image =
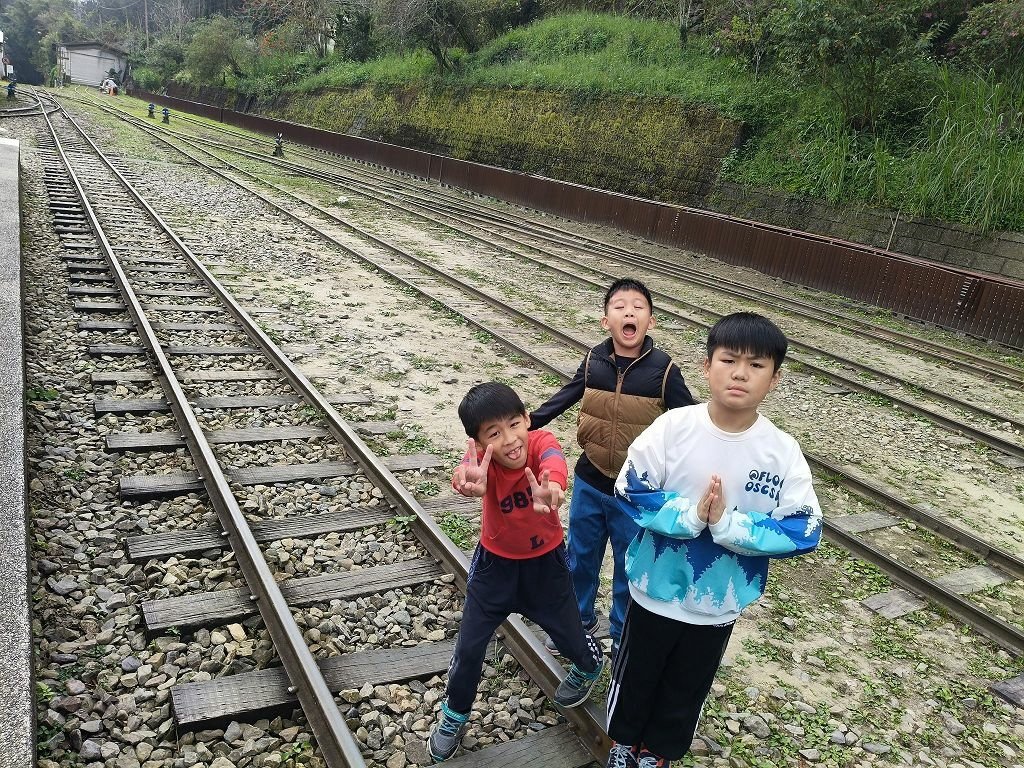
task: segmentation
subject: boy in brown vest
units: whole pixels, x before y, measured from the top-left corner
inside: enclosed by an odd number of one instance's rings
[[[613,556],[613,596],[609,622],[613,656],[618,649],[629,592],[623,560],[626,549],[640,529],[615,498],[614,484],[631,442],[665,410],[695,404],[679,369],[666,353],[656,348],[646,333],[655,326],[651,294],[641,281],[625,278],[614,281],[605,294],[602,326],[611,336],[588,352],[573,379],[530,415],[532,429],[543,427],[581,400],[577,439],[584,451],[576,465],[569,513],[568,560],[581,616],[587,632],[593,632],[599,624],[594,609],[606,544],[611,541]]]

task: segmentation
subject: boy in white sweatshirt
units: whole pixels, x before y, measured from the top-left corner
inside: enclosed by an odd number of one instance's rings
[[[768,319],[752,313],[738,313],[723,318],[710,330],[703,370],[710,389],[710,402],[664,413],[632,443],[615,489],[641,529],[625,554],[631,600],[608,695],[608,732],[614,741],[608,768],[664,768],[687,752],[735,622],[743,609],[764,594],[770,557],[790,557],[814,550],[821,537],[821,511],[811,483],[811,474],[797,441],[757,412],[760,403],[778,383],[788,343],[782,331]]]

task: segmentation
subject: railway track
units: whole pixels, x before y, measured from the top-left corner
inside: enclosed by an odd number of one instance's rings
[[[465,200],[443,191],[430,198],[416,192],[355,178],[350,169],[323,171],[280,160],[266,159],[254,152],[220,144],[204,150],[225,149],[262,162],[334,184],[452,231],[522,260],[527,260],[575,281],[598,287],[614,279],[606,264],[609,258],[639,274],[667,276],[737,298],[755,301],[800,317],[894,344],[897,349],[923,355],[961,370],[1007,384],[1011,393],[1024,386],[1024,371],[980,356],[962,352],[866,323],[846,313],[826,312],[774,292],[752,290],[734,281],[705,277],[673,260],[658,259],[550,226],[511,218],[477,205],[471,209]],[[795,339],[791,359],[813,373],[849,390],[879,397],[1004,454],[1012,460],[1012,466],[1024,466],[1024,447],[1020,439],[1024,422],[1015,415],[965,400],[962,391],[954,396],[920,382],[903,381],[888,370],[862,363],[838,352]],[[722,314],[656,291],[660,311],[676,322],[706,331]],[[537,239],[571,249],[569,256],[537,244]],[[531,242],[523,239],[524,231],[536,238]],[[978,419],[989,425],[987,429],[978,425]],[[147,125],[136,119],[136,124],[148,129]],[[444,205],[438,204],[436,197],[444,198]]]
[[[896,490],[884,487],[812,452],[806,454],[811,467],[835,480],[869,504],[882,506],[883,514],[868,513],[826,522],[826,532],[846,549],[883,570],[900,585],[935,602],[1015,654],[1024,651],[1024,630],[966,600],[962,594],[1024,576],[1024,560],[925,508],[905,501]],[[228,167],[207,169],[230,181],[230,172],[270,187],[289,201],[287,205],[263,198],[283,214],[325,236],[310,220],[310,213],[296,211],[295,204],[356,236],[372,247],[356,249],[326,234],[328,240],[434,302],[460,313],[469,323],[485,331],[519,355],[566,381],[582,353],[591,348],[597,339],[575,337],[544,322],[424,259],[277,185],[260,180],[259,175],[227,161],[193,139],[188,141],[190,151],[178,147],[194,162],[203,163],[197,152]],[[933,578],[927,578],[867,541],[864,535],[893,525],[902,518],[941,536],[979,562],[962,569]],[[1024,458],[1024,450],[1017,440],[1009,440],[896,395],[869,387],[797,356],[793,358],[819,375],[852,389],[884,395],[906,409],[930,419],[941,426],[995,448],[1016,459]],[[600,279],[589,278],[578,261],[546,251],[541,259],[498,243],[498,250],[599,290],[615,276],[610,272],[589,267]],[[705,330],[711,325],[663,307],[681,304],[675,297],[653,291],[660,313]],[[639,254],[608,246],[605,253],[636,269],[651,269]],[[796,340],[792,346],[829,357],[853,368],[868,368]],[[482,240],[460,217],[458,234],[495,246],[493,239]],[[1005,416],[977,408],[972,413],[1002,420],[1020,429],[1024,424]],[[589,243],[559,232],[579,252]],[[435,225],[450,226],[434,216],[415,214]],[[279,166],[280,161],[248,154],[249,158]],[[929,394],[951,404],[957,401],[933,390]],[[558,343],[536,344],[538,336]],[[338,177],[330,173],[326,180],[338,184]],[[527,228],[546,229],[546,225],[527,224]],[[466,209],[465,201],[458,201],[455,209]],[[719,315],[688,305],[717,319]],[[133,121],[145,130],[150,128],[141,120]],[[506,241],[521,237],[502,233]],[[575,270],[567,270],[557,264],[570,264]],[[679,270],[674,267],[664,270],[675,275]],[[305,169],[287,165],[295,173]],[[575,352],[566,355],[561,352],[567,347]],[[477,222],[478,210],[468,220]]]
[[[109,450],[135,451],[188,449],[179,457],[194,470],[122,476],[119,491],[123,502],[194,492],[203,494],[216,512],[220,528],[136,537],[128,541],[129,557],[137,561],[230,547],[245,585],[144,601],[141,611],[149,632],[179,631],[243,620],[258,613],[269,633],[282,668],[234,676],[229,684],[216,681],[175,686],[171,692],[178,723],[191,725],[299,701],[324,759],[331,766],[361,766],[366,764],[331,691],[391,683],[443,673],[452,649],[451,642],[423,643],[412,648],[363,650],[317,665],[291,612],[298,607],[438,581],[444,570],[464,585],[468,562],[393,473],[440,465],[431,455],[377,457],[334,407],[361,402],[362,396],[326,397],[310,382],[132,186],[66,117],[51,119],[54,161],[46,169],[48,192],[57,230],[69,251],[70,292],[79,311],[127,314],[131,321],[82,321],[82,330],[128,335],[129,344],[94,344],[89,351],[97,357],[137,361],[134,367],[94,375],[94,385],[136,385],[154,390],[132,400],[96,399],[97,414],[171,412],[173,429],[115,432],[106,436]],[[397,516],[409,522],[422,550],[418,557],[386,565],[279,582],[259,543],[386,525]],[[355,475],[366,477],[390,504],[377,508],[347,508],[331,513],[249,523],[239,488]],[[600,756],[606,738],[592,711],[582,708],[566,712],[579,740],[562,727],[529,736],[536,750],[553,752],[566,765],[587,765],[593,757],[580,740]],[[512,618],[504,627],[503,643],[548,696],[558,684],[562,670],[523,622]],[[237,453],[246,447],[284,439],[321,441],[319,447],[298,463],[243,466],[239,455],[225,468],[225,446]],[[300,403],[316,412],[315,422],[286,424],[288,413],[262,417],[279,423],[273,428],[213,429],[231,409],[292,408]],[[248,383],[281,380],[290,394],[203,395],[212,382]],[[507,749],[497,748],[490,760],[515,765]],[[99,285],[96,276],[113,281],[114,289]],[[156,365],[154,371],[136,367],[143,360]],[[324,453],[334,460],[313,461]]]
[[[397,248],[383,238],[340,221],[333,213],[321,208],[315,214],[296,197],[284,198],[284,188],[276,187],[273,193],[278,212],[306,226],[311,226],[334,245],[374,266],[397,281],[427,298],[462,314],[466,319],[516,351],[517,355],[534,360],[538,365],[558,376],[565,377],[575,366],[579,359],[579,350],[589,348],[593,341],[545,325],[527,313],[516,310],[508,303],[436,266],[410,252]],[[1020,649],[1020,631],[1018,627],[996,620],[963,599],[956,590],[933,584],[933,579],[919,579],[917,575],[854,534],[871,530],[869,521],[848,521],[848,526],[833,527],[829,534],[852,550],[891,573],[896,581],[934,599],[954,614],[1017,653]],[[1020,578],[1020,561],[1011,554],[993,548],[968,532],[949,525],[917,506],[903,502],[895,493],[880,501],[886,491],[860,479],[850,476],[855,485],[860,482],[859,494],[885,504],[895,513],[908,516],[920,525],[933,527],[979,560],[987,559],[993,569],[1015,578]],[[246,692],[223,683],[219,693],[208,687],[202,695],[209,704],[206,709],[196,708],[197,717],[192,723],[203,723],[207,717],[216,717],[217,707],[227,707],[229,702],[245,696],[265,697],[273,690],[276,704],[285,703],[299,691],[290,692],[288,674],[282,675],[279,671],[261,670],[262,678],[240,683],[242,688],[252,683]],[[132,559],[144,559],[169,556],[175,553],[213,549],[221,536],[214,530],[206,530],[197,535],[164,535],[162,540],[144,536],[129,543]],[[142,283],[144,291],[164,291],[193,292],[192,280],[175,271],[179,264],[152,261],[136,265],[143,276],[147,269],[158,270],[171,282],[160,282],[157,289],[152,280]],[[143,609],[154,629],[187,628],[193,626],[187,623],[190,602],[183,600],[174,614],[172,604],[148,605]],[[191,316],[180,323],[191,327],[178,329],[166,328],[179,318],[166,317],[151,323],[154,328],[182,333],[213,332],[222,333],[228,330],[228,323],[222,323],[220,327],[206,327],[213,314],[197,309],[189,309]],[[114,446],[126,444],[128,450],[142,450],[144,445],[130,440],[141,439],[149,450],[177,450],[184,439],[175,434],[158,434],[154,431],[144,438],[115,437]],[[206,609],[209,620],[217,620],[229,615],[239,618],[252,614],[251,606],[246,606],[243,613],[229,614],[241,610],[236,594],[233,601],[227,596],[221,596]],[[131,325],[120,320],[87,321],[82,330],[128,334],[133,333]],[[139,353],[127,350],[146,346],[133,337],[131,343],[116,348],[112,345],[97,345],[96,353],[112,359],[128,358]],[[187,351],[187,347],[213,346],[209,344],[185,344],[169,341],[164,345],[175,352],[164,356],[170,360],[197,357]],[[257,344],[239,337],[231,354],[219,356],[228,359],[244,355],[256,355]],[[124,209],[113,207],[111,213],[122,231],[134,234],[135,240],[139,240],[134,220],[126,222]],[[157,301],[189,299],[206,302],[206,297],[142,293],[141,289],[139,294],[153,302],[151,308],[160,306]],[[263,527],[254,527],[253,538],[265,540],[282,535],[280,527],[270,524]],[[201,489],[198,479],[176,477],[177,487],[167,492],[178,492]],[[608,273],[591,272],[592,278],[586,278],[583,271],[566,272],[566,277],[597,286],[603,285],[596,278]],[[183,383],[194,379],[200,381],[210,372],[198,367],[179,374]],[[537,674],[543,675],[545,665],[549,674],[557,674],[557,668],[548,657],[542,655],[535,660],[542,667]],[[401,497],[403,489],[385,490],[385,496],[391,504],[387,514],[400,515],[391,494]],[[345,680],[345,665],[343,660],[329,672],[334,683]],[[240,174],[238,170],[224,172],[224,160],[217,160],[221,177],[237,183],[231,174]],[[841,469],[823,461],[817,465],[834,476],[846,473]],[[103,385],[116,381],[122,384],[130,380],[111,373],[111,379],[98,378],[97,385]],[[304,423],[291,425],[287,429],[311,428],[331,431],[328,427]],[[130,253],[133,249],[132,244],[120,245],[114,243],[111,251]],[[523,628],[525,649],[517,649],[528,654],[531,644],[528,630]],[[244,436],[256,441],[270,437],[269,432]],[[139,383],[144,383],[151,373],[135,371]],[[394,657],[387,656],[380,663],[393,666],[399,664]],[[79,288],[95,287],[95,281],[79,280]],[[255,710],[241,707],[233,711],[240,717]],[[96,299],[110,296],[93,292],[81,294]],[[434,663],[447,663],[447,657],[441,651]],[[80,269],[76,273],[81,276],[101,270]],[[306,528],[306,532],[313,535],[326,528]],[[327,414],[334,407],[327,402],[327,408],[315,407]],[[103,300],[86,302],[111,305],[116,302]],[[347,446],[343,449],[347,455],[358,451]],[[68,242],[74,242],[73,232],[68,232]],[[228,435],[218,439],[229,440],[239,435]],[[205,480],[207,473],[201,468],[198,473]],[[314,216],[324,217],[319,223],[313,222]],[[62,218],[68,214],[68,209],[60,210]],[[473,753],[477,759],[485,760],[480,753]],[[153,402],[141,404],[152,409]],[[233,476],[234,483],[245,482]],[[329,688],[336,690],[341,686],[333,684]],[[313,525],[312,521],[303,521],[303,525]],[[423,512],[423,519],[429,520],[430,516]],[[532,661],[523,663],[528,670]],[[207,307],[205,303],[199,303],[195,307]],[[372,518],[379,526],[381,518]],[[455,560],[461,560],[461,554],[456,553]],[[86,259],[71,263],[85,264]],[[511,646],[515,648],[516,640],[511,639]],[[225,710],[220,710],[220,717],[225,716]],[[372,470],[362,469],[369,476]],[[179,250],[183,244],[174,243]],[[183,442],[191,448],[189,440]],[[281,430],[280,425],[271,429]],[[215,406],[205,402],[203,406]],[[151,257],[159,260],[166,257]]]

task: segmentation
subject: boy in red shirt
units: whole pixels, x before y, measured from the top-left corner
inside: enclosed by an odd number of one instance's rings
[[[482,497],[481,535],[469,570],[463,616],[450,665],[446,699],[441,706],[441,717],[429,740],[429,752],[436,763],[450,758],[458,748],[474,700],[486,650],[494,631],[511,613],[520,613],[546,631],[573,665],[553,696],[555,703],[568,708],[584,703],[605,665],[599,643],[584,631],[569,573],[558,510],[563,501],[568,471],[564,455],[554,435],[544,430],[529,431],[530,420],[523,402],[511,387],[493,382],[472,387],[457,410],[469,438],[467,452],[453,476],[452,488],[461,495]]]

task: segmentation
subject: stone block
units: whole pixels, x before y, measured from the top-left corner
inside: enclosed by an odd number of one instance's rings
[[[969,269],[976,256],[976,252],[964,249],[959,247],[951,246],[947,250],[943,259],[944,263],[951,264]]]
[[[979,254],[971,265],[973,269],[998,275],[1002,275],[1006,264],[1006,259],[1000,257],[987,254]]]

